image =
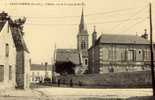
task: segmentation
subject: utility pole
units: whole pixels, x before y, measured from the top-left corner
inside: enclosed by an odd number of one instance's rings
[[[150,24],[150,46],[151,60],[151,68],[152,82],[153,96],[155,96],[155,86],[154,73],[154,54],[153,50],[154,52],[153,38],[153,34],[152,21],[152,6],[150,2],[149,5],[149,10]]]

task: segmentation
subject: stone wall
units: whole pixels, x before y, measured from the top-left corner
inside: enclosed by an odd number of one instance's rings
[[[92,88],[96,87],[103,88],[138,88],[143,87],[141,88],[147,87],[151,87],[151,71],[142,71],[138,72],[129,72],[115,73],[99,74],[92,74],[82,75],[74,76],[76,75],[63,76],[57,77],[61,79],[61,80],[65,80],[66,84],[69,84],[70,81],[72,78],[74,86],[76,84],[78,85],[80,81],[82,85],[83,86]]]

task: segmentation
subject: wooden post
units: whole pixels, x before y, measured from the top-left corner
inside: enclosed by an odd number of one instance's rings
[[[152,6],[150,2],[149,4],[149,8],[150,22],[150,46],[151,60],[151,67],[152,81],[152,86],[153,92],[153,96],[155,96],[155,86],[154,73],[154,56],[153,52],[154,48],[153,41],[153,35],[152,22]]]

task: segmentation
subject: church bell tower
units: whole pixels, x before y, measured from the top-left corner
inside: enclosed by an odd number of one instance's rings
[[[84,66],[88,66],[88,45],[89,47],[88,42],[88,34],[85,22],[84,21],[84,14],[83,9],[82,7],[81,21],[80,19],[79,30],[77,37],[77,50],[81,53],[82,57],[83,64]]]

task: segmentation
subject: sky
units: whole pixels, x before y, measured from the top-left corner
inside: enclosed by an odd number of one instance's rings
[[[40,63],[44,62],[53,63],[53,55],[55,48],[55,44],[57,48],[76,48],[77,41],[76,39],[78,32],[78,26],[80,22],[81,10],[84,9],[85,21],[89,35],[89,46],[91,46],[91,35],[94,29],[93,29],[95,24],[98,37],[102,34],[121,34],[140,35],[144,33],[144,29],[147,29],[149,34],[149,10],[148,6],[149,2],[152,2],[152,11],[155,12],[155,0],[0,0],[0,11],[6,11],[13,18],[19,18],[25,16],[27,20],[24,26],[24,30],[25,34],[24,37],[27,45],[31,54],[32,63]],[[153,21],[153,28],[155,29],[155,17],[154,13],[152,13]],[[28,5],[22,5],[22,3],[32,3]],[[68,4],[80,4],[78,5],[70,5]],[[82,1],[84,5],[82,7]],[[155,40],[155,34],[153,39]],[[49,3],[52,5],[47,5]],[[64,5],[59,5],[62,3]]]

